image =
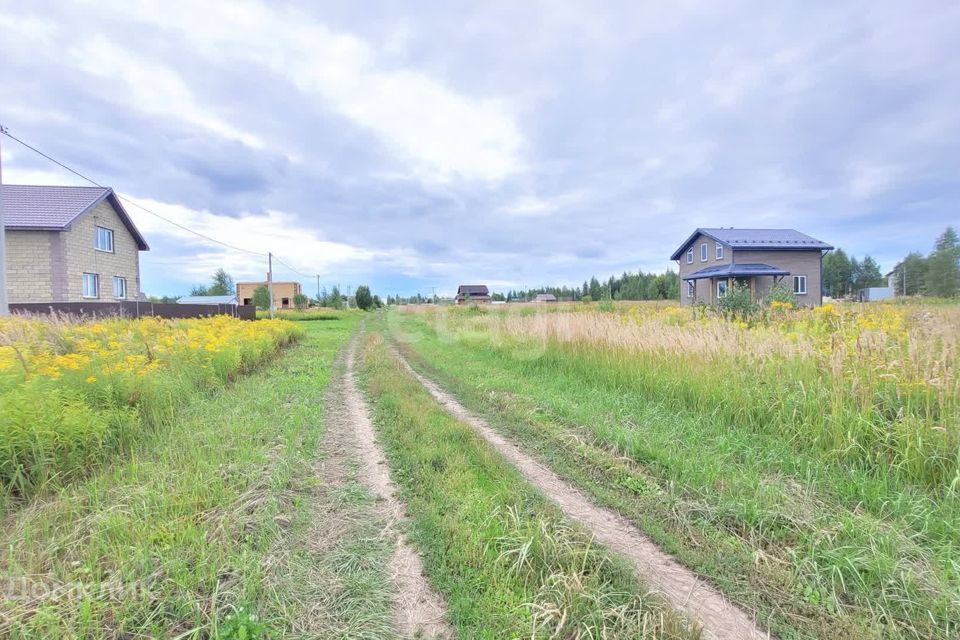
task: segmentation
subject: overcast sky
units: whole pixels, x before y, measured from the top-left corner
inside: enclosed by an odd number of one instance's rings
[[[946,224],[960,224],[960,3],[954,2],[516,2],[180,2],[57,2],[0,0],[0,122],[26,141],[166,216],[237,246],[272,251],[304,274],[320,274],[323,285],[370,283],[378,293],[452,292],[459,282],[486,283],[496,288],[579,283],[591,275],[670,268],[669,255],[696,226],[793,227],[860,256],[870,252],[885,269],[910,249],[927,252]],[[264,261],[206,243],[133,208],[127,208],[153,248],[142,259],[144,289],[151,294],[181,293],[222,265],[238,279],[263,276]],[[2,157],[5,183],[77,184],[77,179],[4,138]],[[280,266],[276,279],[295,278]]]

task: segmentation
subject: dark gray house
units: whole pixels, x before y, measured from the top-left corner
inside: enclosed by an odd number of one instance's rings
[[[467,302],[480,303],[488,303],[491,299],[487,285],[459,285],[455,299],[456,305],[461,305]]]
[[[825,252],[834,248],[830,245],[792,229],[738,229],[732,228],[697,228],[670,257],[678,262],[681,281],[681,304],[686,305],[702,302],[713,304],[735,285],[748,286],[755,301],[762,299],[774,284],[787,283],[801,306],[816,306],[821,304],[822,258]]]

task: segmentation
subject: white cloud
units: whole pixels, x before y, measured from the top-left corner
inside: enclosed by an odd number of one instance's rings
[[[87,74],[103,79],[104,94],[120,103],[146,114],[184,121],[219,136],[240,141],[254,148],[261,148],[265,145],[257,136],[234,126],[197,103],[191,91],[179,74],[164,64],[145,59],[101,36],[96,36],[72,48],[68,54],[68,61]]]
[[[360,37],[336,32],[302,14],[248,2],[204,3],[170,1],[159,10],[150,3],[123,3],[116,8],[133,19],[158,23],[183,35],[194,49],[215,60],[244,61],[265,67],[285,78],[302,91],[322,98],[331,109],[378,135],[420,178],[432,181],[472,180],[495,182],[522,171],[524,138],[507,102],[494,97],[473,97],[458,92],[423,72],[408,68],[386,68],[380,51]],[[391,39],[384,43],[385,58],[396,52],[397,43]]]
[[[249,251],[264,253],[272,251],[291,267],[308,275],[316,274],[325,275],[348,263],[361,263],[388,256],[387,252],[377,252],[323,238],[317,231],[305,226],[293,214],[272,210],[262,213],[246,213],[233,217],[148,199],[129,198],[141,205],[172,221],[224,243]],[[158,238],[183,245],[191,252],[191,256],[161,257],[154,262],[168,265],[175,274],[196,278],[206,276],[218,267],[224,267],[238,278],[261,278],[266,271],[267,258],[223,247],[170,224],[133,206],[125,204],[126,209],[141,232],[152,242]],[[283,273],[283,268],[278,262],[276,270]]]

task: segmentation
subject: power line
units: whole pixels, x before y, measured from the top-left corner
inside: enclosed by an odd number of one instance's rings
[[[312,278],[315,276],[308,275],[301,272],[295,269],[288,264],[282,260],[275,254],[273,254],[273,259],[277,262],[285,267],[289,270],[304,278]]]
[[[122,201],[162,220],[176,227],[206,240],[233,250],[257,256],[266,257],[267,253],[254,251],[235,246],[194,230],[170,219],[138,203],[115,192],[116,196]],[[0,134],[4,135],[82,179],[100,188],[108,188],[62,162],[54,158],[10,133],[6,128],[0,127]]]

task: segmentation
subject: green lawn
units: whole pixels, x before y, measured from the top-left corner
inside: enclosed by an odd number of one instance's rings
[[[433,585],[448,601],[450,619],[461,638],[689,638],[697,635],[657,597],[646,592],[626,563],[611,556],[534,489],[475,432],[442,409],[384,347],[380,334],[371,334],[363,348],[362,375],[373,409],[375,424],[412,519],[411,540],[424,556],[424,565]]]
[[[311,635],[303,620],[323,620],[323,637],[382,637],[389,625],[389,601],[383,569],[390,545],[366,543],[379,526],[374,503],[355,483],[336,488],[318,486],[314,469],[323,430],[323,397],[336,353],[358,326],[357,315],[343,315],[332,321],[304,323],[308,336],[259,370],[218,392],[189,400],[171,426],[148,434],[109,466],[54,493],[43,494],[5,516],[0,534],[6,600],[0,602],[0,635],[17,638],[198,637],[251,638],[272,630],[278,636]],[[342,525],[336,540],[317,547],[324,536],[315,529],[316,513]]]
[[[662,401],[631,385],[629,369],[606,375],[584,352],[555,345],[499,345],[480,334],[436,329],[427,314],[390,314],[390,332],[409,355],[413,366],[442,384],[465,403],[560,474],[631,519],[681,561],[708,578],[735,601],[758,612],[758,618],[783,638],[946,638],[960,635],[960,566],[957,559],[960,525],[958,497],[907,483],[890,474],[876,474],[840,464],[787,439],[726,420],[719,411],[684,409],[669,387],[657,390]]]

